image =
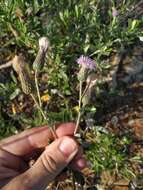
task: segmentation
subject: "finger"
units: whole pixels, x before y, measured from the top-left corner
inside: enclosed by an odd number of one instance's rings
[[[25,166],[24,163],[23,163],[21,158],[14,155],[2,149],[0,149],[0,167],[3,167],[13,169],[18,171],[22,171]]]
[[[4,180],[2,179],[11,178],[12,178],[20,174],[19,173],[19,172],[9,168],[4,167],[0,167],[0,182]]]
[[[0,186],[1,190],[5,190],[3,189],[1,188],[6,185],[7,183],[8,185],[8,182],[12,179],[10,178],[6,178],[8,179],[4,179],[0,182]]]
[[[86,160],[83,155],[83,150],[80,146],[78,152],[70,164],[71,169],[80,171],[85,168],[87,164],[86,165]]]
[[[0,167],[0,172],[1,170],[0,177],[0,189],[2,187],[6,184],[13,178],[18,175],[19,175],[19,172],[15,171],[15,170],[3,167]]]
[[[42,126],[44,127],[33,128],[25,131],[20,134],[10,137],[1,141],[0,146],[1,147],[11,153],[20,156],[22,156],[29,153],[35,149],[44,147],[48,144],[49,140],[53,140],[54,138],[52,134],[50,129],[46,126]],[[59,137],[67,135],[73,135],[75,127],[75,124],[71,122],[69,123],[67,123],[59,125],[56,130],[56,135]]]
[[[76,170],[80,172],[82,170],[87,166],[86,160],[83,156],[83,150],[80,146],[78,149],[78,151],[76,155],[70,163],[69,168],[73,169],[71,170]],[[67,178],[67,174],[65,170],[63,170],[61,174],[60,172],[60,175],[57,176],[57,180],[59,181],[63,181]],[[67,168],[66,169],[67,171]]]
[[[23,156],[22,155],[22,159],[26,162],[29,162],[31,160],[37,160],[38,157],[39,159],[39,157],[45,149],[46,148],[41,148],[39,149],[35,149],[29,153]]]
[[[74,157],[78,151],[78,144],[70,137],[66,136],[58,139],[48,146],[40,157],[32,167],[27,171],[13,180],[9,184],[8,186],[10,186],[14,189],[19,189],[24,190],[28,189],[33,190],[41,190],[45,189],[50,182],[65,168]],[[16,184],[13,187],[12,184]]]
[[[80,157],[82,158],[79,158],[76,160],[71,164],[71,168],[74,170],[80,171],[84,169],[85,167],[86,169],[87,164],[86,159],[84,157]]]

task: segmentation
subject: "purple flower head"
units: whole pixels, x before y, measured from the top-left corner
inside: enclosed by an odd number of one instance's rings
[[[113,17],[117,17],[119,13],[118,12],[116,8],[114,7],[112,7],[112,15]]]
[[[93,70],[94,70],[96,66],[95,61],[90,58],[86,56],[81,55],[77,60],[77,63],[82,66],[88,69]]]

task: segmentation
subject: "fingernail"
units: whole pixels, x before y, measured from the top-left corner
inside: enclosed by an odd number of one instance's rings
[[[69,157],[70,155],[75,153],[75,155],[78,150],[77,144],[76,143],[73,139],[66,137],[62,140],[62,141],[59,147],[60,151],[64,154],[65,157]]]

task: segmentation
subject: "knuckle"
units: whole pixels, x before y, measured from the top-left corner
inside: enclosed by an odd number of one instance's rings
[[[57,170],[57,166],[58,166],[56,161],[53,157],[53,156],[44,152],[42,157],[41,158],[43,167],[44,167],[46,171],[52,173],[52,172]]]

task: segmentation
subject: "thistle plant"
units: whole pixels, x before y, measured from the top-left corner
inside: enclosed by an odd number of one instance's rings
[[[34,72],[35,78],[35,87],[34,89],[32,77],[30,75],[29,68],[28,70],[28,65],[24,59],[25,58],[21,55],[17,56],[17,54],[12,61],[12,66],[16,73],[18,74],[22,89],[24,93],[31,96],[37,107],[43,117],[43,118],[48,124],[48,119],[42,108],[40,93],[39,89],[38,80],[38,73],[40,69],[41,68],[43,67],[47,51],[49,46],[49,42],[47,38],[45,37],[43,37],[39,39],[39,50],[35,60],[33,64],[33,66],[35,73]],[[54,137],[57,138],[57,137],[53,128],[50,127],[51,132],[52,132]],[[35,90],[36,88],[36,92],[35,94]],[[38,96],[38,100],[37,102],[37,98]]]
[[[95,61],[90,58],[86,56],[82,56],[84,55],[80,56],[77,60],[78,65],[79,63],[80,69],[78,74],[79,86],[79,106],[78,104],[79,109],[78,109],[79,111],[76,123],[76,127],[74,133],[75,136],[77,132],[78,132],[80,120],[84,110],[83,109],[86,104],[87,103],[83,104],[83,101],[87,92],[88,92],[90,88],[91,90],[91,82],[92,82],[91,78],[89,78],[90,73],[91,75],[91,71],[94,71],[96,67],[96,65]],[[87,84],[84,90],[83,87],[84,82],[87,82]]]
[[[42,104],[41,101],[40,93],[38,85],[38,73],[40,69],[42,69],[44,64],[47,51],[49,47],[49,42],[47,38],[45,37],[43,37],[39,39],[39,50],[37,54],[36,58],[33,64],[33,68],[35,72],[35,83],[38,97],[40,108]]]
[[[48,119],[42,108],[41,98],[40,93],[38,82],[38,75],[40,70],[43,66],[45,61],[47,51],[49,47],[49,42],[47,38],[43,37],[39,39],[39,50],[36,57],[34,62],[33,63],[34,74],[35,83],[35,87],[34,89],[33,83],[34,81],[33,81],[28,68],[28,65],[24,59],[25,58],[21,55],[17,56],[17,54],[11,62],[14,70],[18,74],[22,89],[24,93],[31,96],[41,114],[46,122],[48,122]],[[79,85],[79,102],[78,109],[79,111],[76,123],[76,127],[74,133],[75,136],[77,132],[78,131],[81,118],[82,115],[84,111],[84,107],[88,104],[91,98],[93,87],[95,86],[96,80],[96,75],[92,72],[96,69],[96,65],[95,61],[90,58],[86,56],[81,55],[77,60],[76,62],[79,64],[80,68],[78,75]],[[56,139],[56,135],[53,128],[50,128],[50,129]],[[85,89],[83,89],[83,84],[86,83]],[[36,90],[36,95],[35,93]]]

